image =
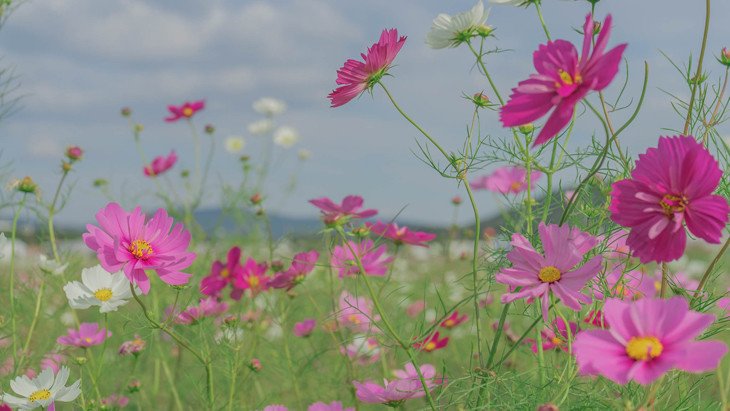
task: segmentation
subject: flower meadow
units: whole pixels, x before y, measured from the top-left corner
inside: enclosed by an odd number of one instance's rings
[[[661,86],[674,111],[674,123],[653,125],[658,130],[651,146],[636,154],[626,149],[636,122],[652,122],[641,115],[651,74],[649,63],[634,68],[625,57],[633,41],[615,29],[610,0],[574,1],[585,12],[567,38],[554,38],[541,10],[551,2],[538,0],[479,0],[460,13],[434,15],[426,39],[413,39],[393,26],[371,34],[372,42],[341,56],[342,65],[331,69],[332,91],[321,90],[335,117],[343,110],[383,103],[418,136],[403,161],[430,177],[448,180],[460,194],[431,192],[432,199],[473,216],[467,225],[417,227],[383,214],[352,185],[350,195],[335,198],[322,183],[320,196],[306,200],[309,215],[322,223],[309,235],[273,235],[269,195],[293,189],[266,183],[283,159],[304,163],[312,153],[299,147],[307,138],[285,122],[286,101],[269,97],[258,99],[251,107],[261,118],[246,127],[248,134],[267,141],[262,153],[251,153],[243,136],[220,137],[204,119],[210,102],[196,96],[170,104],[160,122],[190,135],[163,153],[149,153],[144,142],[149,138],[132,108],[121,108],[120,130],[127,124],[140,184],[154,184],[157,208],[141,207],[132,187],[119,197],[101,177],[93,184],[107,199],[80,233],[62,233],[54,222],[74,194],[72,181],[92,154],[77,145],[58,153],[57,186],[41,188],[32,177],[10,178],[0,200],[12,223],[0,236],[0,373],[1,409],[84,410],[418,410],[605,410],[730,409],[730,362],[727,358],[730,270],[730,141],[727,137],[730,50],[707,50],[711,0],[707,0],[705,30],[693,34],[701,45],[684,66],[666,57],[678,69],[676,81]],[[420,40],[437,56],[449,47],[470,56],[473,64],[462,69],[480,74],[481,88],[463,92],[470,108],[464,115],[464,126],[447,138],[431,134],[418,118],[418,107],[403,107],[389,87],[418,68],[398,64],[398,55]],[[545,33],[531,43],[532,61],[509,61],[532,69],[529,76],[513,84],[501,81],[502,73],[489,70],[495,60],[509,58],[500,47],[499,20],[490,17],[490,7],[517,7]],[[240,162],[241,183],[223,184],[219,194],[209,190],[215,167],[212,154],[222,147]],[[221,196],[220,229],[210,229],[199,220],[202,199],[215,195]],[[478,205],[489,201],[501,210],[497,223],[487,226]],[[30,239],[19,227],[29,214],[43,227]],[[20,163],[10,173],[23,173]]]

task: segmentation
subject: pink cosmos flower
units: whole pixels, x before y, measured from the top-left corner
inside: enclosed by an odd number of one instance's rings
[[[175,316],[175,323],[188,325],[195,324],[204,318],[209,317],[216,317],[224,313],[228,310],[228,305],[224,302],[220,302],[214,297],[206,297],[208,298],[201,299],[198,305],[194,306],[190,306]],[[169,314],[173,314],[171,311]]]
[[[576,229],[572,229],[567,226],[547,225],[541,222],[538,229],[544,252],[544,256],[536,251],[525,237],[517,233],[513,234],[511,243],[513,248],[507,255],[513,266],[503,270],[496,275],[496,281],[512,287],[520,287],[519,291],[503,294],[501,298],[503,304],[522,298],[541,298],[543,317],[547,320],[551,291],[567,307],[578,312],[581,308],[580,303],[588,304],[592,301],[590,297],[580,292],[587,282],[599,273],[603,258],[599,255],[593,257],[581,267],[575,268],[582,260],[584,255],[597,244],[597,239]]]
[[[346,223],[352,219],[359,219],[371,217],[377,214],[377,210],[373,209],[369,209],[361,210],[363,206],[364,201],[362,197],[353,195],[348,195],[343,199],[341,204],[337,204],[327,197],[309,200],[309,202],[321,210],[322,217],[325,224],[330,225]]]
[[[83,156],[84,152],[84,150],[78,146],[69,146],[66,150],[65,154],[68,159],[72,161],[76,161],[80,160]]]
[[[681,297],[674,297],[670,299],[657,299],[647,298],[632,302],[628,302],[616,299],[607,300],[603,311],[611,326],[609,330],[594,329],[580,332],[573,345],[580,373],[586,375],[601,375],[619,384],[627,384],[631,379],[641,384],[650,384],[671,369],[676,368],[689,372],[700,373],[715,369],[727,350],[726,343],[719,341],[694,341],[716,318],[712,315],[690,311],[687,301]]]
[[[337,323],[350,329],[356,332],[361,332],[366,333],[370,331],[373,325],[370,323],[380,321],[380,315],[373,315],[373,303],[365,297],[356,297],[344,290],[339,299],[339,311],[337,314]]]
[[[355,408],[351,407],[345,408],[341,402],[337,401],[334,401],[329,404],[322,402],[317,402],[312,404],[308,407],[307,411],[355,411]]]
[[[622,230],[618,230],[609,236],[606,245],[610,252],[606,256],[607,258],[611,258],[619,260],[625,260],[626,258],[631,256],[631,251],[629,247],[626,243],[628,235],[626,231]],[[600,236],[598,241],[601,241],[604,237]]]
[[[504,194],[513,193],[519,193],[527,190],[527,170],[519,166],[508,166],[499,168],[489,175],[480,177],[469,183],[474,190],[479,190],[484,189],[498,193]],[[531,188],[535,186],[536,181],[543,175],[538,171],[532,171],[530,175]]]
[[[355,387],[357,399],[364,403],[383,404],[394,407],[398,406],[407,399],[419,398],[425,396],[425,392],[422,384],[414,367],[409,363],[404,370],[399,370],[393,373],[398,377],[390,382],[386,379],[383,386],[370,381],[363,382],[353,381]],[[444,380],[436,377],[435,368],[429,364],[423,364],[420,369],[429,390],[433,390],[436,386],[441,384]]]
[[[363,335],[357,335],[353,337],[352,342],[343,347],[340,347],[340,351],[343,355],[347,355],[350,359],[363,366],[375,363],[379,360],[381,351],[380,345],[376,338],[370,337]]]
[[[617,73],[626,44],[622,44],[605,53],[611,29],[612,19],[610,14],[605,19],[591,53],[591,46],[594,30],[593,17],[588,14],[583,29],[584,35],[582,52],[579,58],[576,48],[572,43],[561,39],[542,45],[533,53],[533,62],[538,74],[532,74],[529,79],[522,81],[513,89],[509,102],[501,109],[500,116],[503,126],[512,127],[523,125],[535,121],[554,109],[532,146],[545,143],[558,134],[571,120],[577,103],[591,91],[601,91],[609,85]]]
[[[123,342],[120,347],[118,352],[121,356],[132,354],[136,356],[144,350],[146,346],[145,342],[139,335],[135,335],[135,339]]]
[[[441,322],[440,326],[444,328],[451,329],[459,325],[468,320],[468,315],[466,314],[459,315],[459,311],[454,311],[452,314]]]
[[[294,256],[290,268],[283,272],[276,273],[269,283],[269,286],[273,288],[290,290],[294,287],[302,282],[306,276],[314,270],[316,263],[319,258],[319,253],[313,249],[312,251],[299,253]]]
[[[271,405],[269,405],[264,408],[263,411],[288,411],[288,409],[286,406],[275,404]]]
[[[387,248],[384,244],[376,248],[373,241],[368,239],[357,243],[354,241],[348,241],[349,245],[339,246],[335,246],[331,258],[331,263],[332,267],[337,269],[340,278],[361,274],[356,260],[359,259],[365,272],[364,274],[374,276],[385,276],[388,270],[388,264],[393,261],[393,257],[390,257],[386,254]]]
[[[307,319],[301,322],[298,322],[294,325],[293,332],[295,336],[300,337],[308,337],[312,333],[316,326],[316,319]]]
[[[116,394],[111,394],[111,395],[101,400],[101,404],[107,408],[105,409],[113,409],[122,408],[126,407],[129,403],[129,398],[125,396]]]
[[[445,348],[448,345],[449,337],[440,338],[440,332],[436,330],[436,332],[427,337],[423,341],[419,341],[412,344],[415,349],[429,353],[438,350]]]
[[[168,108],[170,115],[164,120],[167,122],[175,122],[182,118],[189,119],[193,117],[195,113],[205,108],[205,100],[199,100],[192,102],[186,102],[180,106],[169,105]]]
[[[423,300],[418,300],[408,305],[406,309],[406,313],[409,317],[414,318],[418,316],[425,309],[426,305],[425,301]]]
[[[569,333],[564,321],[561,317],[557,317],[552,323],[550,327],[546,327],[541,331],[542,343],[542,347],[544,351],[555,349],[560,349],[566,352],[568,352],[569,347],[568,340],[575,338],[578,331],[578,325],[573,322],[569,322],[570,329],[570,333]],[[537,342],[533,339],[526,339],[525,342],[531,345],[531,349],[534,353],[538,352]]]
[[[683,255],[686,243],[685,227],[694,235],[710,243],[719,243],[728,218],[729,207],[725,197],[713,194],[723,174],[717,162],[707,150],[691,136],[660,137],[658,147],[648,149],[645,154],[640,155],[630,178],[613,183],[610,204],[611,218],[615,223],[631,228],[626,243],[643,264],[652,261],[663,262],[675,260]]]
[[[43,370],[49,368],[56,374],[60,369],[61,365],[65,364],[65,356],[55,353],[47,353],[43,358],[40,363],[40,369]]]
[[[609,328],[609,325],[606,320],[603,314],[602,310],[591,310],[586,316],[583,321],[584,323],[592,325],[596,327],[605,328]]]
[[[112,333],[104,328],[100,328],[97,323],[81,323],[78,330],[74,329],[67,329],[68,334],[57,338],[57,343],[63,345],[73,346],[82,348],[86,348],[102,344],[105,339],[111,337]]]
[[[622,299],[637,299],[645,297],[654,297],[656,293],[655,279],[638,270],[632,270],[624,273],[624,266],[619,264],[614,266],[611,270],[605,277],[605,281],[607,286],[610,291],[610,297],[614,297]],[[602,288],[597,282],[594,286],[594,295],[596,299],[604,299],[604,293]]]
[[[212,264],[210,274],[201,280],[200,287],[201,293],[210,296],[219,297],[221,290],[230,285],[232,286],[231,297],[235,300],[240,300],[244,290],[233,287],[234,279],[242,275],[243,268],[240,263],[241,251],[240,247],[233,247],[228,251],[226,262],[216,261]]]
[[[270,278],[266,275],[267,269],[267,263],[257,263],[254,259],[249,257],[243,266],[240,274],[234,278],[234,286],[242,290],[250,290],[252,296],[258,295],[259,293],[268,289]]]
[[[174,150],[172,150],[167,157],[162,156],[158,156],[154,158],[152,162],[144,167],[143,171],[145,176],[150,177],[155,177],[164,173],[171,169],[177,162],[178,158]]]
[[[338,107],[347,103],[367,90],[372,88],[387,72],[406,40],[405,36],[398,37],[397,29],[386,30],[381,33],[379,41],[368,48],[367,53],[361,55],[363,61],[348,59],[338,71],[336,83],[340,86],[331,92],[328,97],[331,101],[331,107]]]
[[[129,214],[116,203],[110,203],[95,215],[100,227],[88,224],[87,233],[83,233],[83,240],[88,247],[96,252],[102,267],[109,272],[123,271],[132,284],[136,284],[144,295],[150,290],[150,282],[145,270],[154,270],[163,282],[172,285],[182,285],[187,283],[191,275],[181,271],[191,265],[196,257],[195,253],[187,251],[191,236],[181,223],[173,226],[174,221],[161,207],[148,222],[138,206]]]
[[[416,246],[429,247],[425,243],[433,240],[436,238],[436,234],[424,232],[412,231],[407,227],[400,227],[395,223],[386,224],[379,221],[374,224],[368,222],[366,225],[374,234],[392,240],[397,245],[407,244]]]

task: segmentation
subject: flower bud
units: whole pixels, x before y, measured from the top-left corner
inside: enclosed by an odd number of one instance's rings
[[[494,31],[493,27],[486,25],[481,25],[477,27],[476,26],[475,31],[477,35],[483,38],[489,37],[493,32]]]
[[[279,272],[283,270],[284,268],[284,264],[282,261],[278,260],[275,260],[271,262],[271,269],[275,272]]]
[[[488,107],[490,101],[489,100],[488,96],[482,92],[473,95],[472,100],[477,107],[482,108]]]
[[[370,229],[366,226],[360,226],[352,229],[352,234],[358,237],[363,238],[367,237],[370,233]]]
[[[93,185],[94,187],[99,188],[107,185],[108,183],[107,179],[99,178],[93,181]]]
[[[62,170],[67,173],[68,172],[72,170],[72,165],[70,162],[62,161]]]
[[[243,162],[248,162],[250,160],[250,156],[248,155],[243,155],[240,157],[240,161]]]
[[[728,67],[730,67],[730,50],[729,50],[725,47],[723,47],[719,60],[720,63]]]
[[[130,117],[132,113],[132,112],[131,108],[127,107],[123,107],[121,110],[121,115],[124,117]]]
[[[539,405],[536,410],[537,411],[559,411],[559,408],[555,405],[550,403],[546,403],[546,404]]]
[[[213,125],[209,124],[207,124],[204,128],[205,133],[210,135],[214,133],[215,132],[215,128]]]
[[[19,191],[25,193],[33,194],[37,193],[38,187],[31,177],[27,176],[22,179],[13,183],[13,187]]]
[[[137,122],[134,126],[134,132],[137,134],[141,133],[144,130],[144,126],[142,124],[138,123]]]
[[[531,123],[529,123],[518,127],[518,129],[522,134],[527,135],[533,132],[534,130],[534,125]]]
[[[186,178],[189,177],[190,173],[190,171],[186,169],[182,170],[180,175],[181,175],[182,178]]]
[[[257,358],[253,358],[250,362],[249,367],[252,371],[257,372],[261,371],[263,367],[261,363]]]
[[[134,393],[140,391],[141,387],[141,382],[138,380],[132,380],[127,386],[127,391],[130,393]]]
[[[459,195],[455,196],[451,199],[452,204],[456,206],[460,205],[462,203],[462,199]]]
[[[67,158],[73,162],[73,161],[77,161],[81,159],[83,155],[84,151],[79,147],[77,146],[68,146],[65,154]]]
[[[87,358],[85,357],[74,357],[74,362],[78,365],[83,365],[87,362]]]
[[[602,24],[600,21],[594,21],[593,24],[594,24],[593,31],[593,35],[597,35],[599,34],[601,30]]]
[[[260,193],[256,193],[250,197],[250,201],[253,205],[257,205],[262,203],[263,199]]]

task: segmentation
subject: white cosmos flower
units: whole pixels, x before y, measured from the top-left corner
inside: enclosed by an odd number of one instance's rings
[[[474,35],[475,30],[482,27],[486,28],[485,24],[489,14],[489,10],[485,10],[482,1],[480,0],[469,11],[452,16],[443,13],[438,15],[433,21],[431,29],[427,34],[426,43],[431,47],[435,49],[440,49],[450,47],[456,47],[460,44]]]
[[[290,148],[299,141],[299,134],[293,127],[283,126],[278,128],[275,132],[273,137],[274,143],[284,148]]]
[[[248,132],[254,135],[262,135],[270,133],[273,129],[274,125],[270,119],[263,119],[250,123],[247,127]]]
[[[253,103],[253,107],[255,111],[261,114],[268,116],[273,116],[278,115],[282,113],[287,109],[286,104],[282,101],[274,98],[266,97],[260,99]]]
[[[55,377],[52,369],[48,368],[44,369],[37,377],[30,379],[26,376],[19,376],[9,383],[12,389],[18,396],[12,395],[6,393],[2,395],[2,400],[14,409],[27,410],[31,410],[40,407],[46,409],[56,401],[67,402],[73,401],[78,397],[81,392],[80,387],[81,380],[78,380],[69,387],[65,386],[69,376],[69,369],[63,365]]]
[[[64,290],[69,301],[70,306],[75,309],[84,309],[94,306],[100,306],[100,313],[104,313],[117,310],[117,308],[127,303],[132,297],[128,281],[125,275],[121,272],[111,274],[104,270],[99,264],[94,267],[83,269],[81,274],[82,282],[74,281],[70,282],[64,286]]]
[[[229,153],[234,154],[240,153],[244,149],[245,145],[245,138],[238,136],[229,136],[225,141],[225,148]]]
[[[40,253],[39,258],[39,268],[44,272],[48,274],[58,275],[62,275],[69,264],[62,264],[54,260],[56,259],[50,259],[46,256]]]

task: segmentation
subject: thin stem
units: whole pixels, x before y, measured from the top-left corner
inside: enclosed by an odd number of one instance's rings
[[[486,368],[489,369],[493,363],[501,336],[502,335],[505,322],[510,303],[505,303],[502,310],[493,341],[491,347],[488,359],[486,364]],[[503,360],[496,364],[497,367]],[[538,320],[542,318],[539,316]]]
[[[449,163],[450,164],[452,163],[452,159],[450,155],[422,128],[407,115],[396,102],[395,100],[388,90],[382,82],[378,82],[378,83],[384,91],[398,112],[409,122],[423,135],[438,149]]]
[[[483,73],[487,79],[491,87],[501,106],[505,106],[505,103],[495,84],[486,68],[485,64],[482,59],[482,55],[474,48],[470,41],[466,41],[469,48],[474,55],[477,60],[477,62],[481,68]]]
[[[478,360],[480,365],[482,364],[482,347],[480,325],[480,311],[478,293],[478,266],[479,244],[481,233],[481,225],[479,213],[472,190],[468,181],[464,180],[464,185],[466,190],[473,210],[475,222],[475,233],[473,247],[472,267],[473,293],[476,331]]]
[[[48,221],[49,239],[51,244],[54,260],[58,263],[60,263],[60,259],[56,243],[54,226],[53,221],[55,212],[55,208],[60,194],[61,188],[69,172],[68,170],[64,169],[61,179],[58,185],[52,201],[48,209]]]
[[[21,212],[24,207],[26,201],[27,193],[23,193],[22,197],[14,214],[11,229],[11,244],[10,267],[10,292],[11,324],[13,347],[13,357],[14,371],[17,371],[18,357],[16,320],[14,287],[15,279],[15,248],[17,232],[17,223]]]
[[[664,298],[668,289],[668,268],[666,262],[662,262],[661,265],[661,270],[662,278],[661,276],[660,297]]]
[[[707,137],[709,132],[709,128],[715,126],[716,118],[719,112],[724,95],[728,82],[728,76],[730,72],[730,66],[727,66],[725,72],[723,84],[720,92],[718,95],[716,104],[710,119],[705,125],[705,131],[702,138],[703,145],[707,146]]]
[[[551,37],[544,19],[543,16],[540,5],[540,1],[538,1],[534,3],[534,4],[542,27],[548,41],[551,41]]]
[[[40,285],[36,299],[34,313],[26,339],[23,349],[23,357],[19,358],[19,363],[17,366],[18,369],[22,369],[22,365],[27,356],[28,356],[30,343],[39,318],[41,305],[43,298],[45,287],[45,280],[42,280]]]
[[[713,270],[716,264],[718,263],[730,244],[730,237],[728,237],[723,246],[707,268],[701,279],[697,289],[694,294],[692,300],[693,301],[697,298],[703,289]]]
[[[611,132],[611,135],[616,135],[611,121],[609,115],[608,109],[604,99],[603,92],[599,90],[599,98],[609,131]],[[620,146],[618,139],[614,138],[613,141],[615,146],[624,165],[628,166],[628,162]]]
[[[133,297],[140,306],[144,315],[148,321],[153,327],[166,333],[182,347],[194,355],[205,368],[206,372],[206,389],[207,391],[209,404],[212,406],[214,402],[213,387],[211,363],[210,359],[204,359],[202,355],[193,349],[189,344],[184,341],[175,333],[152,318],[151,317],[145,305],[138,296],[132,283],[130,283],[130,289]]]
[[[381,306],[378,298],[373,289],[359,256],[352,247],[347,239],[345,234],[341,227],[338,227],[338,232],[354,258],[359,271],[360,276],[363,280],[370,296],[377,311],[381,318],[381,320],[389,334],[394,338],[399,346],[405,351],[416,371],[423,388],[430,407],[433,411],[436,411],[436,405],[431,395],[429,387],[420,369],[410,345],[406,342],[398,335],[388,319],[387,313]]]
[[[696,91],[699,85],[702,72],[702,66],[705,53],[709,29],[711,11],[710,6],[711,0],[706,0],[706,8],[704,28],[701,49],[697,68],[693,81],[691,95],[688,107],[687,117],[686,117],[683,134],[687,135],[689,131],[692,115]]]

